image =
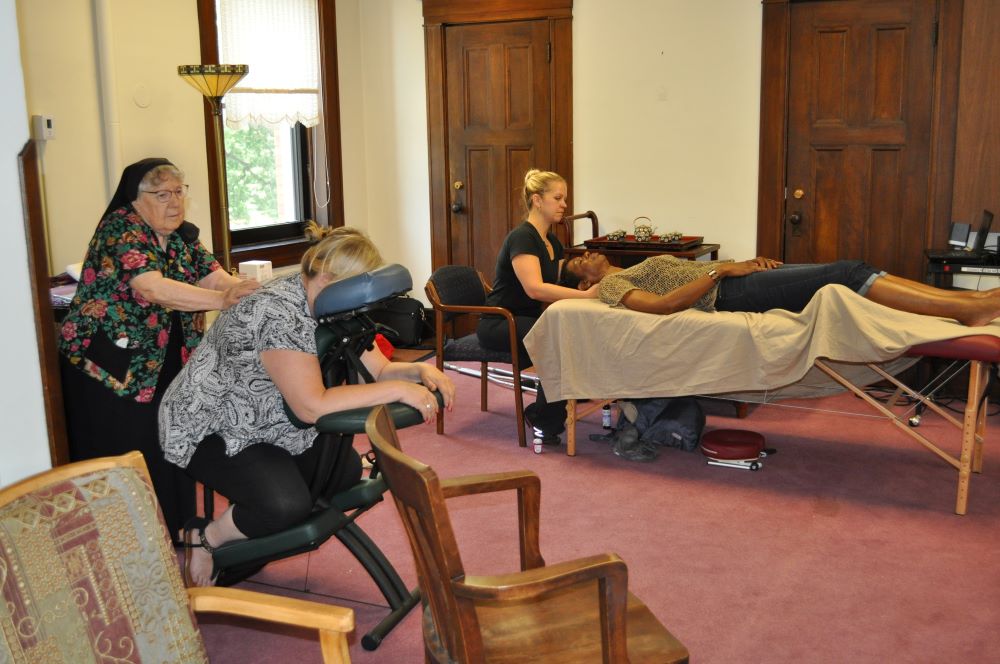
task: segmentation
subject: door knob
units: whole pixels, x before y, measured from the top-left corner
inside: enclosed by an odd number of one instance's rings
[[[794,190],[793,195],[794,199],[799,199],[803,198],[805,191],[799,188]]]
[[[800,211],[795,211],[788,215],[787,219],[791,226],[791,237],[801,237],[803,232],[802,229],[802,223],[803,219]]]
[[[451,206],[451,211],[454,213],[461,213],[464,209],[462,203],[456,200]]]

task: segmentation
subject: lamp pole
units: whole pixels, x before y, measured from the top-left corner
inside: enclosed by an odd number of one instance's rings
[[[227,272],[231,272],[231,242],[229,224],[228,186],[222,118],[224,106],[223,99],[224,95],[249,73],[249,67],[245,65],[228,65],[205,64],[201,65],[182,65],[178,67],[178,75],[199,91],[209,102],[212,113],[212,120],[216,157],[216,180],[222,225],[221,233],[222,243],[221,251],[222,264]]]
[[[229,223],[228,187],[227,170],[225,160],[225,149],[222,116],[224,105],[221,97],[206,97],[210,103],[213,121],[213,131],[216,150],[216,180],[219,184],[218,198],[223,222],[221,237],[222,264],[225,270],[231,273],[232,269],[231,258],[231,239]]]

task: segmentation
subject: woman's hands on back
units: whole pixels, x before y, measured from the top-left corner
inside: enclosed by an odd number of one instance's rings
[[[229,287],[222,291],[222,309],[225,310],[237,303],[245,296],[258,289],[260,285],[256,280],[250,279],[240,279],[237,283]]]

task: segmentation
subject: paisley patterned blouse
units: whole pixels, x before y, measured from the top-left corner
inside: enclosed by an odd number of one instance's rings
[[[290,422],[284,410],[282,396],[261,362],[261,352],[282,348],[316,355],[316,322],[309,312],[304,285],[298,273],[272,280],[222,313],[209,330],[202,343],[165,393],[159,412],[160,442],[167,460],[182,467],[187,466],[198,444],[210,434],[217,434],[225,441],[227,455],[232,456],[252,445],[262,443],[278,445],[296,456],[311,446],[316,436],[315,428],[299,429]]]
[[[194,285],[221,266],[199,241],[188,244],[175,232],[170,235],[166,249],[161,248],[155,234],[129,204],[113,212],[101,220],[89,245],[77,292],[61,328],[60,351],[74,365],[121,396],[145,403],[153,399],[160,371],[165,359],[173,310],[147,301],[129,285],[133,278],[143,273],[158,270],[167,278]],[[204,331],[204,312],[179,312],[183,331],[182,362],[186,360],[200,341]]]

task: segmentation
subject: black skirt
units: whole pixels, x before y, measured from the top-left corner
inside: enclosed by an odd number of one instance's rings
[[[159,441],[158,422],[158,408],[164,392],[181,368],[182,331],[179,316],[176,312],[172,316],[169,343],[153,401],[149,403],[139,403],[131,397],[121,397],[70,363],[64,356],[60,356],[60,364],[70,458],[74,461],[123,454],[134,449],[142,453],[148,466],[154,489],[172,539],[178,542],[178,532],[186,520],[195,514],[195,482],[181,468],[165,460]]]

